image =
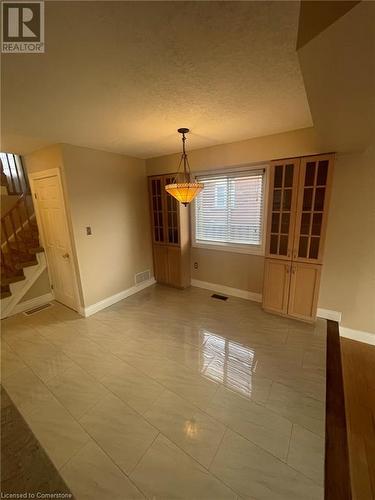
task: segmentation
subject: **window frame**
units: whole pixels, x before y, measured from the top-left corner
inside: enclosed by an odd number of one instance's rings
[[[232,174],[263,170],[264,168],[263,185],[263,196],[262,219],[262,239],[260,245],[246,244],[238,244],[230,242],[204,241],[196,239],[196,201],[194,200],[191,205],[191,230],[192,240],[191,245],[192,247],[232,253],[238,253],[252,255],[265,256],[267,221],[268,210],[269,174],[270,163],[258,163],[256,164],[250,164],[246,165],[229,167],[222,169],[194,172],[195,178],[203,176]]]

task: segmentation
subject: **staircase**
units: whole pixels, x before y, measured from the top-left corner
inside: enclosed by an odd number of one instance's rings
[[[39,242],[39,234],[31,197],[26,177],[19,157],[1,152],[1,198],[2,206],[9,206],[2,212],[1,219],[1,318],[9,316],[28,290],[44,270],[46,266],[44,251]],[[9,160],[9,156],[14,157]]]

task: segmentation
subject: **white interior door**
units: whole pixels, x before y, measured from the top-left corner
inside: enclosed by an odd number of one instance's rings
[[[75,275],[71,253],[70,239],[66,215],[63,195],[58,175],[53,175],[35,179],[33,183],[38,209],[39,221],[42,227],[43,238],[43,242],[47,258],[50,276],[52,282],[55,299],[73,309],[77,310],[77,303]]]

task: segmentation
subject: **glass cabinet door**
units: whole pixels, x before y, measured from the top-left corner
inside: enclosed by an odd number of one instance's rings
[[[149,189],[150,203],[151,215],[152,229],[153,239],[154,243],[164,243],[165,241],[164,217],[163,212],[163,189],[164,191],[163,176],[155,176],[149,178]]]
[[[328,210],[328,192],[331,182],[333,155],[321,155],[312,157],[303,158],[301,163],[296,225],[293,254],[293,259],[302,262],[313,262],[318,263],[322,261],[325,229]]]
[[[271,165],[270,194],[268,218],[268,226],[266,248],[266,255],[270,257],[291,260],[292,254],[294,231],[295,211],[297,200],[298,185],[299,167],[300,159],[287,159],[289,160],[274,161]]]
[[[172,196],[164,190],[165,185],[170,184],[175,182],[175,176],[164,176],[164,184],[163,189],[165,192],[165,203],[166,225],[166,243],[174,245],[179,245],[179,202]]]

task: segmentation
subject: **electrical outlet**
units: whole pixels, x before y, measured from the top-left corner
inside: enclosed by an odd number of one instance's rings
[[[91,226],[87,226],[86,229],[86,234],[88,235],[92,235],[92,231]]]
[[[196,269],[197,271],[198,267],[198,262],[194,262],[194,269]]]

